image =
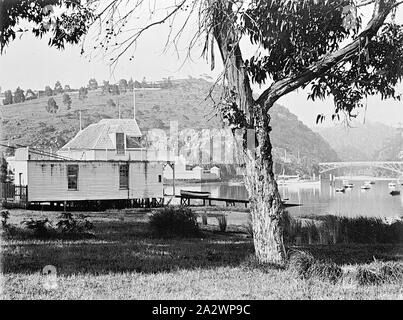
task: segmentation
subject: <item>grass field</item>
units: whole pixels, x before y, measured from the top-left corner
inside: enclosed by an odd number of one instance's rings
[[[377,285],[361,285],[350,279],[346,278],[336,283],[321,280],[314,278],[302,279],[284,268],[257,265],[253,258],[253,243],[241,227],[230,225],[226,233],[219,232],[216,225],[203,226],[203,237],[188,239],[159,239],[152,236],[147,224],[148,219],[147,214],[120,214],[116,212],[107,213],[89,213],[91,220],[94,224],[96,237],[91,239],[71,241],[63,240],[23,240],[2,238],[1,247],[2,279],[2,295],[4,299],[403,299],[402,282]],[[331,260],[347,270],[360,266],[373,263],[374,259],[383,261],[394,260],[403,260],[403,245],[337,245],[327,246],[321,245],[298,248],[308,251],[319,260]],[[17,210],[11,210],[11,223],[17,224],[25,218],[42,216],[41,212]],[[47,264],[56,267],[57,275],[54,279],[42,275],[42,270]],[[46,211],[46,216],[55,219],[59,213]],[[53,286],[48,286],[50,279]]]

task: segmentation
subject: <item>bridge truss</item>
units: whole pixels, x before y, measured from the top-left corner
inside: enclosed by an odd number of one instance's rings
[[[366,162],[335,162],[319,163],[319,173],[322,174],[334,170],[341,168],[358,167],[373,167],[385,169],[403,175],[403,162],[393,161],[390,162],[386,161],[380,161]]]

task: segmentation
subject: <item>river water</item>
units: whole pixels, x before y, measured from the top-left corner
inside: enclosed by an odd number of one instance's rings
[[[403,189],[402,195],[392,196],[388,193],[392,190],[399,190],[402,187],[398,183],[396,189],[392,189],[388,187],[388,181],[376,180],[369,190],[363,190],[360,188],[364,181],[358,181],[350,180],[354,185],[353,189],[346,189],[345,193],[338,193],[334,190],[342,185],[342,181],[336,181],[336,186],[331,186],[328,180],[315,184],[291,184],[287,186],[279,186],[283,200],[288,198],[287,202],[293,204],[301,204],[301,206],[288,208],[289,213],[296,216],[309,215],[313,214],[318,215],[323,215],[328,214],[351,217],[361,216],[374,217],[399,217],[403,216]],[[176,185],[176,194],[180,194],[180,190],[207,191],[211,192],[211,197],[216,197],[240,199],[247,199],[247,193],[245,188],[241,183],[237,184],[225,183],[202,183],[198,184]],[[165,192],[172,195],[172,187],[166,186]],[[220,203],[216,202],[216,205],[225,205],[225,201]]]

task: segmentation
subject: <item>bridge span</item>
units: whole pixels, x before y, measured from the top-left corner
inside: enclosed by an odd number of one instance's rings
[[[391,171],[400,174],[398,175],[403,175],[403,161],[355,161],[353,162],[329,162],[319,163],[319,174],[321,174],[334,170],[341,168],[362,167],[372,167],[379,168]]]

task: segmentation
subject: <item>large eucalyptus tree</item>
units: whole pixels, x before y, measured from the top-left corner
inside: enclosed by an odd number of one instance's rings
[[[116,63],[129,50],[134,47],[139,38],[150,28],[166,22],[174,23],[178,14],[183,13],[189,17],[184,19],[174,35],[170,33],[168,41],[177,42],[194,13],[198,18],[198,28],[189,46],[193,47],[201,36],[205,37],[204,54],[209,56],[213,66],[216,59],[213,48],[217,45],[224,67],[222,78],[225,92],[219,105],[222,117],[234,128],[254,130],[257,144],[256,148],[248,149],[248,143],[243,144],[243,154],[246,164],[245,183],[250,196],[256,256],[260,262],[282,263],[286,256],[283,240],[283,207],[273,171],[272,145],[270,139],[270,109],[279,98],[299,88],[309,87],[310,91],[308,98],[315,99],[333,95],[335,109],[332,118],[344,114],[352,118],[356,109],[361,107],[363,99],[370,95],[380,95],[382,99],[389,98],[400,99],[395,89],[403,74],[403,27],[395,19],[396,9],[403,1],[393,0],[173,0],[172,5],[167,7],[166,14],[134,29],[126,28],[130,20],[147,0],[71,1],[63,0],[23,1],[3,0],[1,4],[1,51],[20,32],[28,31],[18,28],[19,19],[27,19],[36,24],[31,30],[39,37],[51,32],[49,44],[62,49],[66,43],[77,43],[94,25],[99,29],[95,47],[113,52],[112,63]],[[49,5],[68,6],[69,12],[49,22],[49,17],[52,11]],[[363,8],[371,11],[368,22],[356,13]],[[253,55],[245,53],[245,41],[256,48]],[[257,99],[253,91],[255,83],[264,89]],[[323,116],[319,115],[317,120],[321,120]]]

